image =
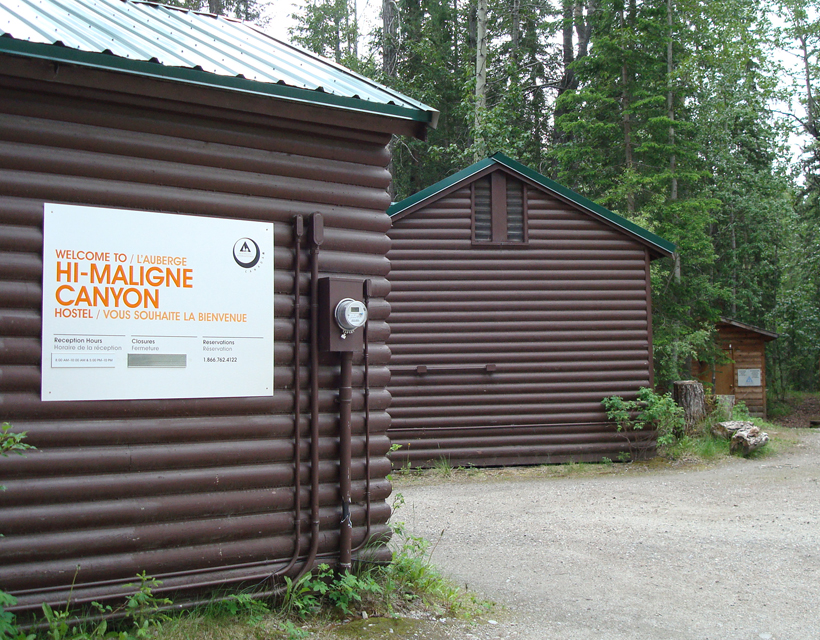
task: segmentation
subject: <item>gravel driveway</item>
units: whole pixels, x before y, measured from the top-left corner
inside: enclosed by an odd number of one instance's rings
[[[756,460],[732,459],[707,469],[626,470],[606,475],[488,480],[485,475],[431,484],[399,483],[396,488],[407,501],[398,516],[414,532],[436,543],[432,562],[454,581],[506,607],[495,624],[451,631],[446,637],[536,640],[661,640],[684,639],[743,640],[820,640],[820,432],[801,430],[799,443],[787,453]]]

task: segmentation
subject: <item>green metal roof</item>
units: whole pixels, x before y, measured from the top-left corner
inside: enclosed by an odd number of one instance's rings
[[[387,211],[391,217],[398,215],[412,208],[416,209],[430,201],[457,184],[464,181],[495,164],[503,166],[571,202],[597,217],[602,218],[642,240],[656,249],[662,255],[671,256],[676,250],[676,246],[670,242],[571,190],[500,153],[496,153],[489,158],[480,161],[399,202],[392,204]]]
[[[234,19],[133,0],[3,0],[0,7],[0,52],[234,91],[387,116],[437,126],[438,111],[323,58],[269,36],[251,25]]]

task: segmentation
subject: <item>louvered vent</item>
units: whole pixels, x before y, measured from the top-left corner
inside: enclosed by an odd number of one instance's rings
[[[524,185],[519,181],[508,177],[507,182],[506,196],[507,210],[507,240],[513,242],[524,242],[524,202],[523,198],[524,190]]]
[[[474,237],[475,241],[492,241],[491,194],[491,186],[490,175],[477,180],[474,184],[474,197],[475,207],[474,230]]]

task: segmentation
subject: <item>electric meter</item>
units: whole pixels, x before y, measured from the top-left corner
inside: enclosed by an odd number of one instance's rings
[[[347,334],[351,333],[356,329],[364,325],[367,320],[367,309],[364,303],[355,300],[351,298],[343,298],[337,305],[334,312],[334,316],[337,324],[343,330],[342,338],[346,338]]]

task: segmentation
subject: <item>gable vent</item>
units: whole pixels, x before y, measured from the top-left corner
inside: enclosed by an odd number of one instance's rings
[[[474,202],[475,206],[474,229],[474,241],[492,241],[492,235],[491,194],[491,186],[490,175],[477,180],[474,184]]]

